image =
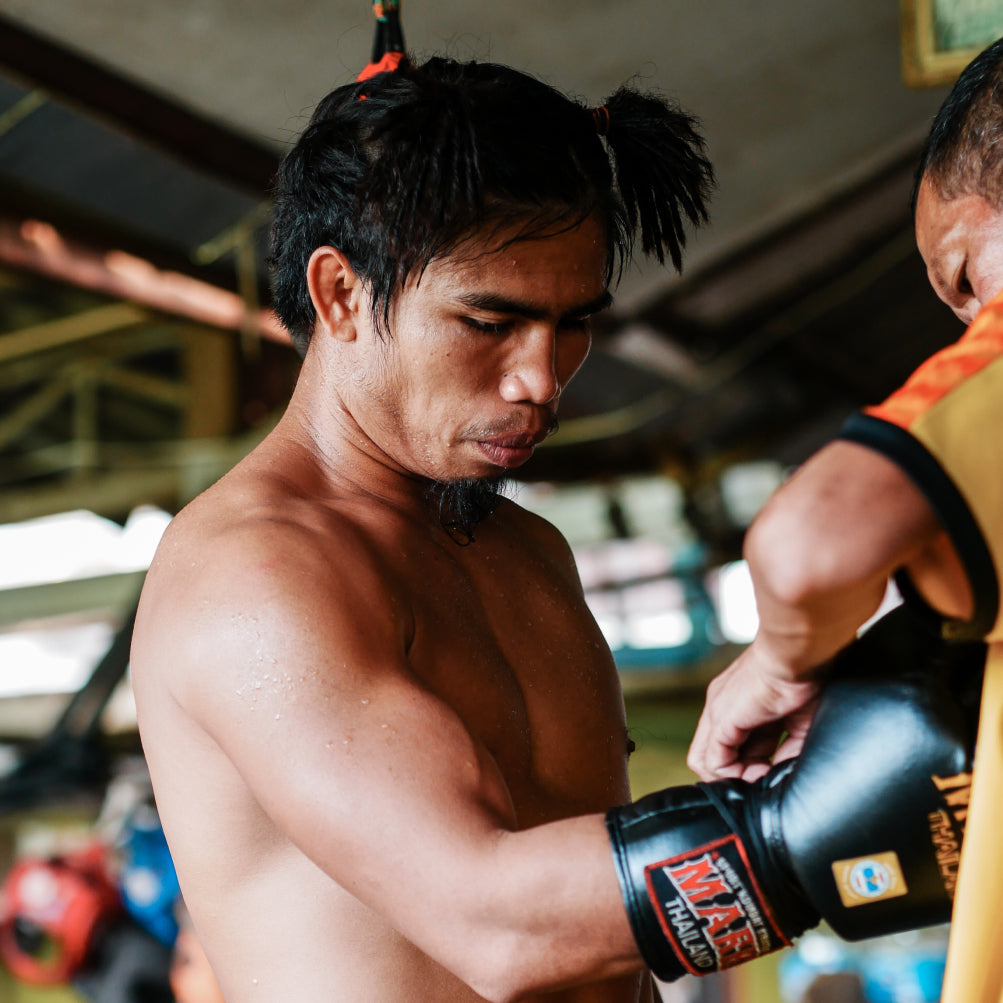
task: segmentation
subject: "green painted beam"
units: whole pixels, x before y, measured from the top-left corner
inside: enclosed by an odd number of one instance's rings
[[[137,571],[0,590],[0,630],[6,630],[27,622],[74,614],[108,611],[122,612],[131,608],[137,597],[145,577],[146,571]]]

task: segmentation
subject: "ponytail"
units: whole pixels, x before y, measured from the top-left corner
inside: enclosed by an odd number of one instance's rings
[[[681,271],[683,249],[687,243],[683,217],[696,227],[708,221],[707,203],[715,184],[713,168],[706,154],[706,146],[695,118],[669,102],[624,86],[617,90],[593,116],[601,135],[605,125],[605,138],[612,155],[617,185],[630,229],[640,233],[642,251],[664,264],[667,253],[677,271]]]

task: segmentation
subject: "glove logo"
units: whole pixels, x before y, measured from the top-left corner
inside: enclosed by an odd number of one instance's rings
[[[897,854],[891,851],[863,857],[836,861],[831,865],[843,906],[848,907],[857,906],[905,895],[908,890]]]
[[[854,891],[863,898],[881,898],[888,889],[891,883],[891,879],[886,868],[874,861],[867,860],[854,865],[851,869],[849,877],[850,884]]]
[[[957,872],[971,793],[972,773],[966,772],[946,777],[932,775],[931,779],[942,799],[944,806],[927,814],[931,841],[934,848],[938,867],[946,894],[953,900],[957,879]]]
[[[957,870],[960,860],[960,851],[962,840],[962,834],[958,832],[946,810],[942,809],[928,814],[928,820],[932,843],[934,847],[938,868],[947,894],[953,899],[957,880]]]
[[[645,870],[648,893],[662,929],[683,966],[693,974],[701,975],[733,966],[770,952],[787,943],[773,923],[746,859],[744,849],[736,836],[732,835],[648,866]]]

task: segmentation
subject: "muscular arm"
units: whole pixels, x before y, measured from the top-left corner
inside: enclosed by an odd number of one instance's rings
[[[511,1000],[533,989],[556,988],[636,970],[640,964],[621,899],[602,815],[581,816],[520,831],[507,787],[493,758],[460,718],[411,671],[407,657],[412,627],[406,602],[389,587],[376,557],[352,540],[338,553],[320,552],[309,535],[279,526],[268,529],[268,542],[229,539],[205,559],[193,587],[171,589],[169,600],[154,580],[149,610],[167,600],[173,615],[156,614],[161,628],[147,628],[137,653],[171,641],[177,673],[171,686],[173,696],[224,752],[273,824],[329,877],[385,919],[417,947],[488,999]]]
[[[964,615],[967,600],[965,577],[926,499],[897,465],[877,452],[856,443],[837,441],[813,456],[774,496],[746,534],[745,553],[753,580],[760,622],[756,638],[741,656],[711,683],[689,756],[690,767],[702,777],[741,776],[752,780],[766,772],[769,759],[785,759],[799,750],[818,690],[819,671],[831,657],[854,638],[859,627],[878,609],[892,573],[905,567],[928,600],[950,615]],[[783,731],[789,737],[778,750],[775,743]]]

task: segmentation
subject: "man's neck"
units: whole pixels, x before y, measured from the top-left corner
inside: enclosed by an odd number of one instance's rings
[[[476,527],[495,510],[505,488],[505,480],[500,478],[436,480],[405,468],[380,448],[358,423],[319,364],[308,355],[291,401],[277,431],[283,439],[296,441],[312,458],[322,478],[330,484],[332,493],[349,491],[360,496],[381,500],[395,508],[429,520],[438,525],[460,545],[473,542]]]

